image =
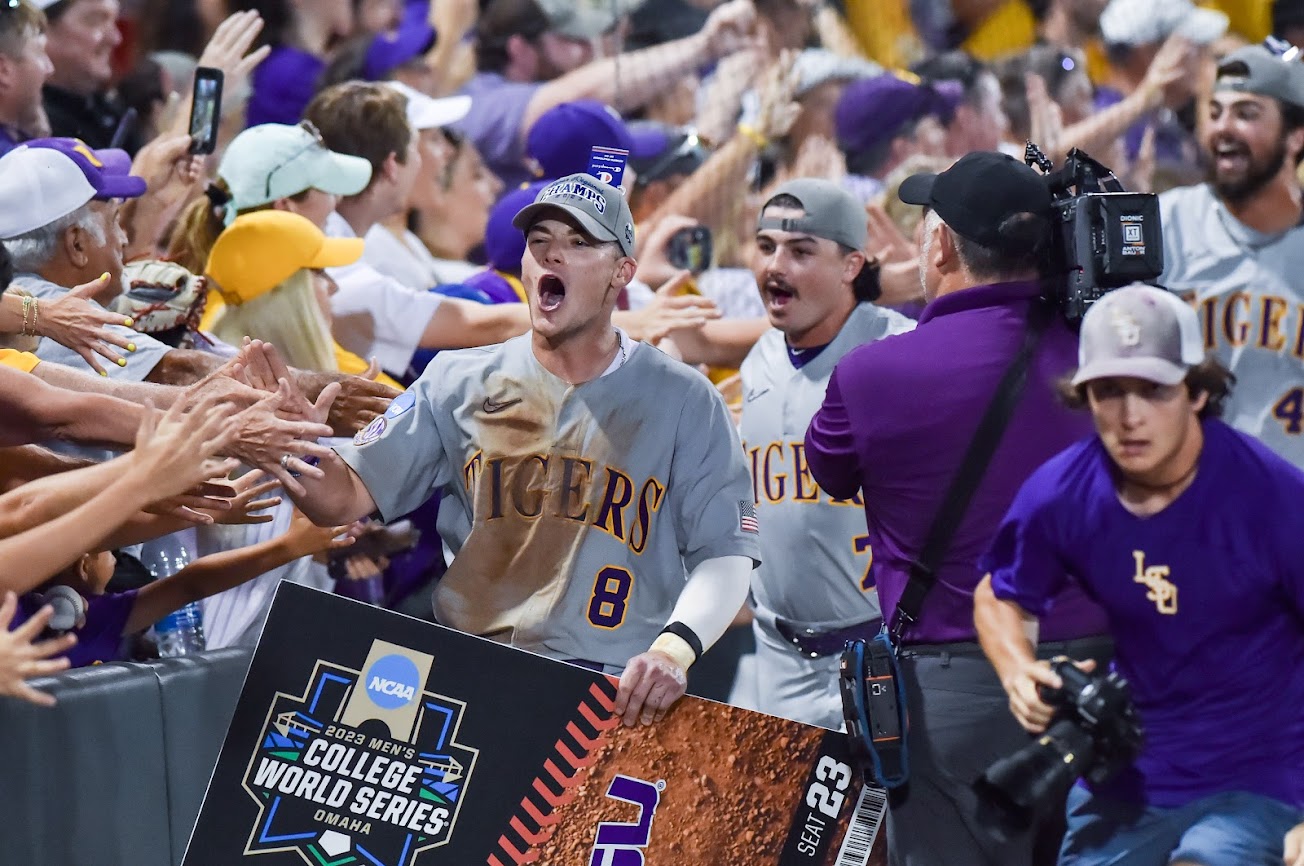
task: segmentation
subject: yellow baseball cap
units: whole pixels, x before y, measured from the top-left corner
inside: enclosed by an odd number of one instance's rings
[[[342,266],[356,262],[363,254],[364,242],[360,238],[328,238],[308,219],[288,211],[266,210],[240,216],[218,236],[207,262],[206,273],[225,303],[236,305],[249,301],[271,290],[300,270]]]

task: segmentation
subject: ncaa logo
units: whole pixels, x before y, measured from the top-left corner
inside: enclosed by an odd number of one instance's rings
[[[405,656],[394,654],[379,658],[365,674],[366,693],[372,702],[382,709],[393,710],[406,705],[416,697],[420,687],[418,670],[414,662]]]

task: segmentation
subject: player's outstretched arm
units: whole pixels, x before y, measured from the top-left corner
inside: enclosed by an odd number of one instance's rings
[[[354,470],[333,450],[313,467],[292,456],[285,463],[259,466],[277,479],[296,506],[317,526],[328,527],[351,523],[376,512],[377,506],[371,494]]]
[[[669,623],[647,651],[632,659],[621,676],[614,711],[629,726],[658,722],[686,690],[688,669],[726,630],[745,601],[754,564],[750,557],[728,555],[705,560],[694,569],[671,615]]]

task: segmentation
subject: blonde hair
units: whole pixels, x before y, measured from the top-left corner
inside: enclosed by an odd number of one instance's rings
[[[219,311],[211,329],[215,336],[232,345],[239,345],[245,336],[266,341],[276,346],[287,363],[292,366],[310,370],[336,372],[338,368],[329,324],[318,302],[311,271],[300,270],[271,290],[242,304],[225,306]]]

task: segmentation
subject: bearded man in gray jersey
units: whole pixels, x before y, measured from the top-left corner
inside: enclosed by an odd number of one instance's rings
[[[773,329],[762,336],[741,367],[744,392],[741,431],[753,476],[753,493],[765,532],[760,540],[764,564],[752,574],[757,708],[775,715],[835,729],[843,725],[837,663],[846,640],[871,637],[882,626],[861,500],[837,500],[820,490],[805,467],[804,444],[805,429],[823,401],[831,373],[839,359],[854,347],[914,328],[912,320],[870,302],[878,296],[878,264],[867,261],[867,218],[856,199],[833,182],[800,178],[778,188],[758,216],[753,269]]]
[[[1238,383],[1224,413],[1228,423],[1257,437],[1298,467],[1304,468],[1304,246],[1304,201],[1296,171],[1304,151],[1304,65],[1294,47],[1257,45],[1239,49],[1220,62],[1215,89],[1208,106],[1203,143],[1209,163],[1209,182],[1172,190],[1160,196],[1166,270],[1160,282],[1193,303],[1200,318],[1205,345],[1235,374]]]
[[[513,221],[527,235],[521,275],[528,297],[533,331],[496,346],[442,353],[384,415],[320,463],[323,477],[294,479],[272,466],[302,510],[320,526],[377,512],[388,521],[402,516],[442,488],[439,532],[457,555],[434,593],[434,613],[443,625],[622,676],[615,707],[627,724],[655,722],[685,692],[687,668],[723,633],[745,600],[750,572],[760,556],[746,465],[724,401],[703,375],[620,332],[610,321],[618,293],[635,275],[633,219],[622,192],[587,175],[572,175],[549,184]]]

